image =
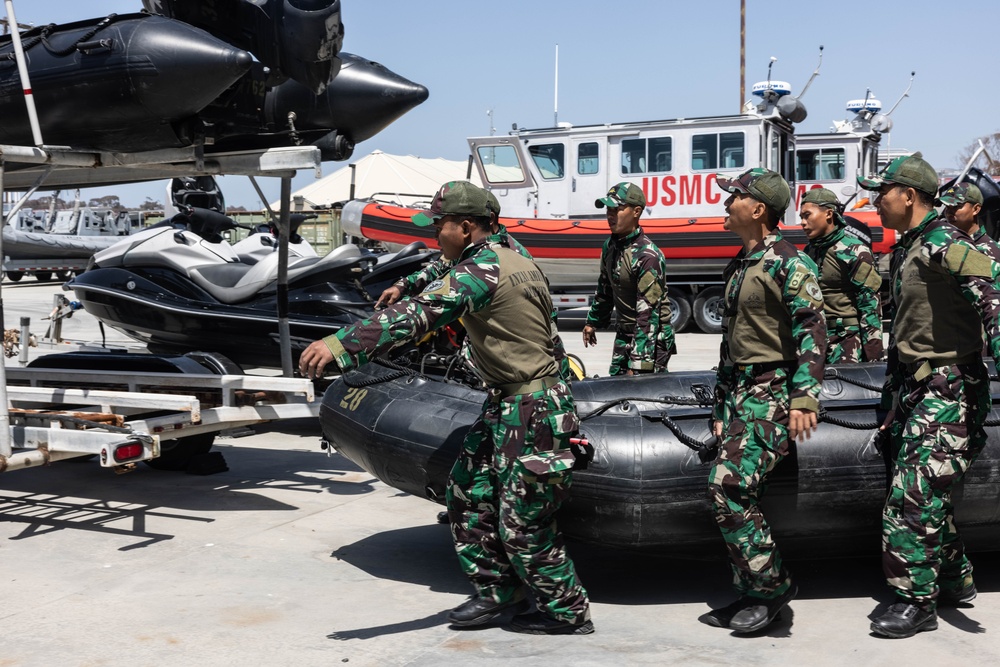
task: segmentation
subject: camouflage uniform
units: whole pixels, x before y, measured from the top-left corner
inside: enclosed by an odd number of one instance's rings
[[[890,429],[894,469],[883,516],[883,566],[888,582],[900,599],[933,612],[941,587],[953,593],[972,583],[972,568],[954,522],[951,491],[977,457],[987,441],[983,425],[991,407],[989,379],[981,357],[983,328],[993,359],[1000,359],[1000,266],[974,247],[967,235],[944,221],[933,209],[918,226],[903,233],[893,250],[890,287],[895,310],[888,353],[887,377],[881,407],[896,410]]]
[[[991,258],[994,262],[1000,262],[1000,245],[986,233],[985,228],[981,227],[971,236],[973,244],[982,252]]]
[[[839,221],[835,230],[822,238],[810,241],[804,251],[819,267],[819,283],[823,293],[828,339],[826,364],[880,361],[883,357],[882,324],[879,291],[882,281],[869,248],[855,236],[846,233],[845,224],[840,214],[835,214]]]
[[[475,363],[491,390],[451,472],[447,497],[450,523],[460,562],[481,598],[504,604],[514,598],[523,583],[531,589],[539,609],[559,620],[574,622],[589,620],[589,603],[555,523],[555,513],[569,493],[574,459],[568,438],[580,425],[568,385],[559,378],[552,347],[552,306],[545,277],[534,263],[502,245],[485,241],[468,247],[450,271],[415,297],[397,302],[375,316],[325,339],[340,367],[346,370],[461,317],[469,334]]]
[[[720,450],[709,475],[709,492],[717,522],[730,553],[736,591],[742,596],[770,599],[783,595],[792,584],[759,506],[770,473],[789,452],[788,418],[790,409],[806,409],[817,413],[826,349],[826,327],[816,265],[774,230],[748,254],[743,249],[724,271],[726,287],[720,364],[717,371],[716,402],[712,418],[722,421],[723,434]]]
[[[442,255],[422,269],[398,280],[394,285],[400,289],[403,296],[419,294],[429,284],[448,273],[456,262],[445,259]],[[576,379],[571,367],[569,358],[555,324],[557,320],[557,311],[554,306],[552,310],[553,332],[553,345],[555,357],[559,365],[559,374],[565,381],[570,382]],[[499,228],[496,233],[489,236],[486,241],[512,249],[527,259],[533,259],[525,247],[509,234],[505,226],[498,224]]]
[[[624,238],[608,237],[602,248],[601,271],[595,297],[587,317],[587,326],[608,327],[613,307],[617,312],[617,327],[609,372],[611,376],[624,374],[630,370],[634,373],[649,372],[666,372],[669,359],[675,349],[675,337],[670,323],[671,317],[670,303],[667,295],[665,258],[660,250],[639,228]]]

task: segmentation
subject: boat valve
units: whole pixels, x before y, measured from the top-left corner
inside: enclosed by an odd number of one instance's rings
[[[594,456],[594,449],[585,436],[583,436],[569,438],[570,447],[574,455],[575,459],[573,470],[585,470],[593,460]]]

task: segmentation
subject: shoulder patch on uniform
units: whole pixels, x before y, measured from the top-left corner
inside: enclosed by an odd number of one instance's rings
[[[866,262],[858,262],[857,266],[851,279],[856,284],[877,291],[881,285],[882,281],[881,277],[873,265]]]
[[[441,279],[435,280],[428,284],[422,292],[426,294],[435,294],[444,295],[451,292],[451,279],[450,275]]]
[[[814,281],[807,281],[805,288],[806,293],[815,301],[822,301],[823,297],[821,289],[818,284]]]
[[[959,243],[953,243],[948,247],[944,257],[944,265],[951,273],[963,276],[973,276],[987,278],[992,278],[994,274],[995,264],[989,257],[979,251]]]
[[[806,278],[810,275],[808,271],[801,269],[795,269],[789,278],[788,284],[788,288],[792,290],[798,290]]]

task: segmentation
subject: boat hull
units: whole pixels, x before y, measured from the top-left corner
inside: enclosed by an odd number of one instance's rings
[[[599,278],[601,249],[609,234],[606,219],[522,219],[501,217],[500,222],[529,252],[546,275],[553,290],[584,289],[593,290]],[[643,230],[662,251],[667,263],[668,283],[706,284],[719,283],[725,266],[741,247],[738,236],[723,228],[723,217],[701,217],[694,219],[664,218],[644,218],[641,222]],[[419,210],[376,202],[357,200],[345,204],[341,218],[345,233],[381,242],[391,248],[419,240],[436,249],[433,229],[412,225],[411,216]],[[861,212],[851,214],[871,228],[875,253],[886,253],[895,239],[886,234],[874,212]],[[799,226],[783,226],[780,232],[790,241],[803,248],[808,240]]]
[[[721,552],[722,544],[706,493],[709,467],[661,421],[666,413],[683,436],[708,442],[710,407],[697,404],[699,394],[714,386],[713,372],[685,372],[635,378],[604,378],[576,382],[573,389],[583,421],[581,430],[596,451],[589,469],[575,472],[571,500],[560,510],[559,523],[565,534],[578,539],[623,548],[648,548],[688,557]],[[883,364],[833,368],[840,377],[825,380],[823,401],[828,417],[863,427],[854,429],[825,420],[810,440],[796,445],[772,475],[763,506],[777,540],[785,552],[800,555],[846,555],[878,552],[886,481],[884,462],[871,441]],[[324,396],[320,418],[325,435],[337,451],[389,485],[409,493],[441,502],[448,475],[466,432],[479,413],[485,394],[461,386],[371,365],[335,381]],[[997,427],[988,428],[991,442],[955,492],[956,516],[970,549],[1000,549],[1000,452]],[[661,402],[667,395],[695,405]],[[586,415],[610,404],[601,414]]]
[[[72,259],[87,260],[95,253],[109,247],[122,240],[123,236],[77,235],[25,232],[4,226],[3,231],[3,254],[12,260],[63,260]]]

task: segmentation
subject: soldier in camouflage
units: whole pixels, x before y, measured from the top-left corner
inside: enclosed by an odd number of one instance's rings
[[[883,570],[897,599],[871,626],[873,633],[899,639],[937,628],[937,606],[966,603],[977,597],[970,564],[954,521],[951,491],[975,460],[986,442],[984,423],[990,409],[990,381],[981,355],[983,330],[993,359],[1000,359],[1000,265],[978,250],[965,234],[943,220],[934,208],[938,174],[918,153],[894,159],[879,175],[859,179],[860,186],[878,193],[873,201],[884,226],[901,234],[892,254],[890,292],[895,308],[888,351],[887,376],[881,406],[889,412],[881,429],[889,429],[894,464],[890,490],[883,512]]]
[[[596,293],[583,330],[584,346],[597,345],[596,328],[609,326],[612,309],[617,310],[617,324],[609,374],[614,375],[666,372],[669,359],[675,350],[675,339],[671,323],[671,311],[666,282],[666,263],[662,252],[644,233],[638,223],[646,204],[642,189],[624,181],[611,188],[607,196],[595,201],[597,208],[607,207],[607,217],[611,234],[602,247],[601,269]]]
[[[580,426],[569,386],[560,379],[552,345],[552,306],[545,277],[531,260],[491,240],[491,219],[485,191],[467,182],[450,182],[440,188],[429,211],[413,216],[417,225],[434,225],[444,257],[456,263],[443,277],[427,285],[421,294],[390,306],[376,316],[310,345],[300,357],[300,370],[306,376],[317,377],[331,360],[345,371],[367,362],[371,358],[462,317],[469,336],[476,365],[490,388],[480,417],[471,428],[451,473],[446,497],[453,537],[462,568],[476,589],[476,594],[448,615],[454,627],[486,625],[508,608],[526,611],[525,587],[532,593],[538,611],[516,615],[510,623],[511,630],[535,634],[587,634],[594,631],[587,598],[555,522],[555,512],[568,495],[575,458],[568,439]]]
[[[427,285],[442,277],[457,263],[441,255],[425,267],[399,280],[384,291],[373,306],[377,309],[384,305],[391,305],[404,296],[411,296],[421,293]],[[487,241],[510,248],[529,260],[534,260],[527,249],[508,233],[506,227],[499,222],[501,208],[498,200],[492,192],[485,190],[488,201],[487,205],[491,216],[491,233]],[[553,307],[552,313],[553,325],[553,346],[561,377],[568,382],[578,379],[574,373],[569,358],[557,329],[557,310]],[[467,352],[463,346],[463,353]]]
[[[709,496],[730,557],[738,600],[701,616],[702,622],[743,634],[767,628],[798,591],[786,570],[759,505],[770,474],[799,439],[808,438],[816,426],[826,347],[826,327],[816,265],[781,236],[776,227],[791,198],[788,184],[778,173],[757,167],[731,179],[720,174],[715,177],[719,188],[732,193],[725,202],[726,216],[724,227],[740,236],[744,247],[723,272],[726,286],[720,362],[717,373],[716,402],[713,412],[713,431],[720,439],[720,449],[709,475]]]
[[[1000,261],[1000,244],[990,237],[979,223],[978,217],[982,209],[984,199],[981,190],[974,184],[963,182],[950,187],[938,197],[938,201],[944,206],[944,215],[948,222],[967,234],[979,250],[990,256],[995,261]]]
[[[801,224],[810,242],[803,251],[816,263],[819,270],[819,283],[823,294],[828,338],[826,364],[882,361],[883,356],[882,323],[879,290],[882,282],[869,247],[856,237],[846,233],[846,222],[841,213],[839,200],[833,192],[825,188],[814,188],[803,197],[800,207]]]

